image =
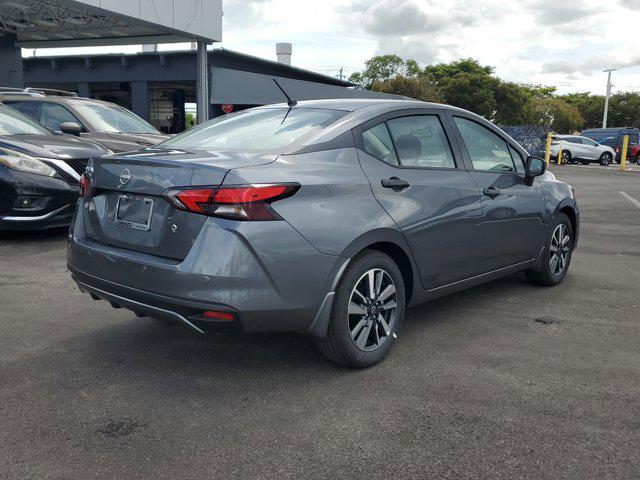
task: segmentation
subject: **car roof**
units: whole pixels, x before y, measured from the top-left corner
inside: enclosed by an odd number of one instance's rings
[[[39,102],[47,102],[63,104],[67,104],[81,102],[88,103],[101,104],[120,107],[117,104],[97,99],[93,99],[86,97],[71,96],[51,95],[32,95],[20,93],[0,93],[0,102],[5,101],[16,101]]]
[[[615,133],[623,131],[636,131],[640,130],[636,127],[613,127],[609,128],[592,128],[583,130],[581,134],[590,133]]]
[[[301,108],[312,108],[333,109],[351,112],[365,108],[372,107],[376,107],[380,108],[389,107],[389,110],[408,108],[434,108],[460,110],[455,107],[441,104],[417,101],[418,100],[382,99],[356,98],[354,99],[332,99],[310,100],[298,101],[296,107]],[[285,102],[278,104],[266,105],[255,108],[289,108]]]

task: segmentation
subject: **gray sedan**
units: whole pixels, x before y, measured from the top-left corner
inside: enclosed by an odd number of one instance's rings
[[[384,358],[397,339],[407,307],[523,270],[535,284],[557,286],[567,273],[579,231],[579,212],[571,186],[557,180],[541,159],[529,156],[516,142],[491,123],[467,111],[441,105],[410,101],[364,100],[322,100],[261,107],[218,118],[156,146],[91,161],[82,180],[82,196],[69,239],[68,269],[83,292],[146,316],[177,320],[198,333],[232,327],[247,332],[283,331],[304,332],[315,339],[321,351],[334,362],[353,367],[369,367]]]

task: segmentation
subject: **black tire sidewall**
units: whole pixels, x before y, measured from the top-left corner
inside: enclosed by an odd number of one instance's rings
[[[612,160],[612,156],[605,153],[603,153],[600,157],[599,162],[601,166],[606,166],[610,165]]]
[[[543,257],[541,268],[539,272],[543,279],[545,284],[552,285],[556,285],[562,282],[568,271],[572,258],[574,243],[574,236],[573,227],[568,217],[563,213],[558,213],[548,232],[546,243],[545,253]],[[550,248],[552,236],[556,229],[563,222],[570,232],[571,246],[567,263],[561,275],[554,275],[551,271],[549,263],[551,252]]]
[[[393,335],[389,336],[381,346],[375,350],[366,352],[359,349],[352,341],[348,320],[348,307],[352,290],[364,273],[373,268],[379,268],[384,270],[390,275],[396,286],[398,306],[396,320],[391,333],[398,333],[404,320],[405,308],[405,289],[402,275],[396,263],[387,255],[379,251],[368,250],[355,257],[340,281],[336,290],[328,334],[332,336],[332,342],[348,366],[357,367],[365,367],[373,365],[383,359],[392,347],[396,340]]]

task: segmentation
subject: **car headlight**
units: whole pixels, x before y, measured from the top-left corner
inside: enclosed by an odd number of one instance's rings
[[[11,153],[0,153],[0,164],[4,165],[11,169],[24,172],[52,177],[56,175],[56,170],[42,161],[28,155],[22,154],[18,152],[13,152]]]

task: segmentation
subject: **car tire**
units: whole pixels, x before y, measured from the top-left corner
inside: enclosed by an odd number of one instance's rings
[[[552,225],[549,236],[546,241],[545,248],[540,265],[536,268],[528,270],[527,273],[529,280],[536,284],[546,286],[553,286],[558,284],[564,279],[569,267],[572,255],[574,243],[574,234],[572,225],[568,217],[563,213],[558,213]]]
[[[396,340],[396,335],[402,324],[405,312],[405,289],[402,275],[396,263],[387,255],[376,250],[364,250],[353,259],[340,280],[336,289],[326,337],[316,341],[321,352],[332,361],[342,365],[354,368],[369,367],[376,364],[386,356]],[[369,290],[369,285],[373,285],[373,301]]]
[[[599,160],[599,164],[602,166],[606,166],[610,165],[613,158],[613,155],[609,152],[603,152],[600,157]]]
[[[567,150],[563,150],[562,152],[561,163],[562,165],[566,165],[566,164],[571,162],[572,160],[572,153]]]

